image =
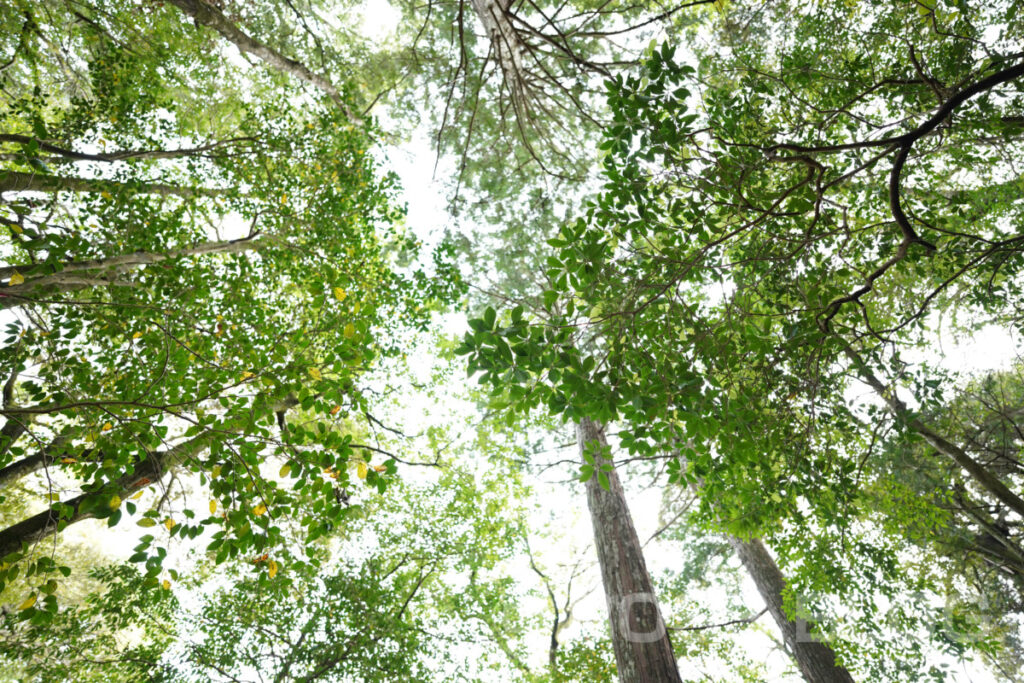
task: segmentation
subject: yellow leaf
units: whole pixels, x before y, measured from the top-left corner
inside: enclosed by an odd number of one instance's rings
[[[168,590],[172,587],[170,581],[165,579],[162,583],[162,585],[163,589]]]
[[[278,570],[278,566],[276,562],[272,560],[269,562],[268,573],[269,578],[274,578]]]
[[[283,478],[288,477],[291,471],[291,467],[290,464],[286,464],[280,469],[279,476]]]
[[[112,423],[108,422],[103,425],[102,430],[103,432],[110,431],[112,428]]]
[[[51,502],[59,501],[60,499],[60,494],[56,493],[49,493],[49,498]]]
[[[61,462],[67,464],[71,464],[77,462],[75,458],[69,457],[65,457],[61,459]]]
[[[266,505],[261,503],[257,506],[252,511],[255,516],[260,516],[266,513],[267,509]]]
[[[140,490],[130,497],[133,500],[137,500],[141,498],[144,494],[145,492],[144,490]]]
[[[335,415],[340,411],[341,407],[340,405],[335,405],[330,411],[330,415]]]
[[[241,377],[241,381],[246,381],[246,380],[255,376],[255,374],[249,371],[247,371],[243,373]]]
[[[154,519],[146,517],[147,518],[142,518],[137,522],[137,526],[147,528],[156,526],[156,521]]]
[[[34,592],[31,596],[18,606],[18,610],[26,610],[32,607],[36,602],[38,595]]]
[[[215,465],[212,469],[211,474],[213,478],[216,478],[220,476],[221,472],[222,469],[220,465]]]
[[[13,232],[17,234],[21,234],[23,233],[23,229],[20,225],[16,224],[12,224],[9,226]]]
[[[139,331],[137,331],[133,334],[132,338],[134,339],[138,339],[142,337],[143,333]]]
[[[13,286],[22,284],[25,280],[24,276],[16,271],[14,271],[10,277],[9,285]]]
[[[335,297],[338,301],[342,301],[347,297],[347,292],[343,288],[339,287],[333,287],[333,293]]]
[[[360,462],[357,466],[357,476],[361,479],[366,479],[368,472],[368,465],[364,462]]]
[[[377,465],[379,466],[374,466],[373,468],[376,472],[381,473],[385,472],[387,470],[386,466],[382,465]]]
[[[323,378],[321,372],[317,367],[311,367],[307,369],[309,374],[314,380],[319,381]]]
[[[355,301],[352,305],[352,310],[353,314],[358,314],[361,308],[361,305],[359,301]]]
[[[217,501],[215,500],[211,500],[209,504],[209,510],[211,514],[212,514],[216,513],[217,507]]]
[[[110,192],[106,191],[102,191],[101,193],[101,197],[105,199],[110,200],[113,198]]]
[[[121,498],[115,494],[111,498],[108,504],[109,508],[113,510],[118,509],[121,503]]]
[[[164,522],[165,527],[170,531],[175,525],[176,527],[176,522],[171,518],[167,518]]]
[[[350,322],[346,324],[343,330],[343,333],[346,338],[350,338],[354,337],[355,333],[355,328],[354,324]]]

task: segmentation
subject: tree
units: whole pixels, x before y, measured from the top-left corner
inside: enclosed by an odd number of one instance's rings
[[[381,173],[368,151],[373,143],[373,122],[352,123],[335,96],[313,97],[298,111],[289,99],[300,94],[268,72],[231,66],[218,43],[187,24],[175,8],[137,9],[52,2],[43,7],[23,2],[3,15],[17,43],[5,78],[3,208],[11,266],[4,270],[3,303],[16,313],[0,368],[4,376],[3,484],[45,467],[49,494],[58,496],[44,510],[0,531],[3,583],[53,567],[35,548],[39,541],[82,519],[99,516],[111,525],[140,513],[143,528],[163,523],[171,536],[194,538],[211,528],[211,548],[220,559],[264,551],[282,540],[282,521],[303,509],[312,495],[314,515],[298,516],[309,540],[325,533],[347,514],[334,490],[350,485],[350,461],[368,484],[384,487],[396,471],[395,462],[367,467],[376,452],[354,440],[367,401],[357,383],[377,357],[400,354],[397,331],[424,326],[430,308],[453,293],[443,276],[435,279],[397,265],[398,253],[417,249],[398,227],[403,211],[393,202],[394,178]],[[170,486],[166,477],[186,477],[207,492],[200,505],[167,510],[166,497],[144,511],[131,498],[152,485]],[[150,534],[136,555],[155,586],[164,554]],[[26,609],[24,616],[43,619],[57,608],[44,575],[38,588],[47,595]],[[48,35],[63,36],[60,51],[47,49]],[[60,500],[64,485],[77,492]]]
[[[510,555],[522,524],[521,487],[513,475],[486,474],[480,477],[447,463],[435,483],[422,485],[397,484],[385,494],[356,494],[347,523],[334,534],[331,545],[318,548],[312,563],[287,563],[291,571],[269,582],[265,576],[286,565],[287,550],[230,561],[218,567],[190,556],[193,568],[162,589],[152,590],[144,574],[131,565],[117,565],[92,572],[105,584],[79,607],[64,606],[49,624],[35,626],[8,615],[4,655],[38,681],[110,680],[223,681],[246,680],[256,671],[266,680],[288,681],[397,680],[435,681],[453,667],[470,680],[481,680],[489,660],[500,658],[497,648],[474,627],[473,611],[493,616],[514,603],[513,589],[499,569]],[[468,593],[457,587],[467,581],[478,590]],[[491,511],[487,517],[471,513],[481,506]],[[191,599],[176,599],[183,588]]]
[[[987,44],[982,35],[1011,35],[1020,29],[1007,6],[977,9],[874,3],[817,7],[813,13],[782,6],[737,3],[717,14],[711,41],[695,41],[696,67],[674,60],[670,44],[652,52],[642,75],[609,79],[609,102],[616,118],[603,141],[605,188],[581,219],[568,223],[550,244],[561,251],[549,263],[544,319],[533,326],[511,316],[465,339],[474,370],[518,402],[565,412],[587,405],[621,421],[621,445],[632,454],[668,458],[676,482],[701,482],[704,514],[741,539],[757,533],[773,539],[784,559],[794,541],[786,525],[830,537],[854,536],[862,449],[870,450],[877,405],[850,405],[846,391],[856,379],[868,384],[901,426],[951,459],[985,498],[1018,515],[1020,479],[982,464],[898,396],[893,381],[910,382],[917,402],[929,406],[942,378],[909,370],[902,352],[934,334],[927,315],[935,306],[957,304],[958,321],[967,329],[984,322],[1009,321],[1016,306],[1017,238],[1012,227],[1020,207],[1000,191],[1019,182],[1010,160],[1018,146],[1019,58],[1004,44]],[[820,589],[842,585],[837,571],[850,560],[821,557],[801,564]],[[870,550],[892,589],[901,581],[891,546]],[[951,212],[961,201],[980,208]],[[666,444],[685,444],[666,457]],[[906,133],[890,133],[905,120]]]

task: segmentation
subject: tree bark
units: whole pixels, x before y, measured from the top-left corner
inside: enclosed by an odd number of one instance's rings
[[[853,683],[854,679],[846,669],[837,664],[834,652],[828,645],[815,639],[811,632],[814,628],[814,623],[802,620],[794,621],[790,619],[783,608],[783,597],[786,583],[774,559],[760,540],[756,538],[746,541],[730,535],[728,539],[731,546],[752,578],[768,609],[782,633],[784,641],[797,664],[805,681],[809,683]]]
[[[0,492],[19,480],[53,463],[57,458],[59,453],[63,453],[63,447],[67,442],[67,438],[58,437],[46,448],[42,448],[33,455],[23,458],[0,469]]]
[[[805,620],[795,622],[789,618],[783,607],[786,582],[773,557],[758,537],[745,541],[731,534],[726,534],[727,540],[755,584],[782,635],[790,654],[808,683],[853,683],[853,678],[845,669],[837,664],[835,654],[829,645],[813,639],[811,633],[815,628],[814,624]],[[699,494],[704,481],[700,479],[690,486],[693,491]],[[682,457],[677,449],[677,456]]]
[[[267,238],[257,240],[251,236],[234,240],[204,242],[193,246],[170,250],[166,252],[148,252],[138,251],[106,258],[83,261],[73,261],[60,264],[58,271],[35,275],[34,271],[53,269],[52,265],[36,265],[0,268],[0,309],[14,308],[32,302],[32,292],[47,288],[56,288],[60,291],[71,291],[89,287],[118,285],[117,276],[142,266],[182,257],[224,253],[235,253],[257,249],[265,243]],[[14,285],[6,284],[16,272],[26,279],[20,284]]]
[[[237,47],[241,52],[250,54],[276,69],[312,85],[327,94],[330,99],[343,110],[355,124],[359,120],[350,112],[340,92],[334,84],[325,77],[312,71],[302,63],[286,56],[248,35],[226,17],[218,7],[204,0],[169,0],[170,3],[192,18],[197,26],[204,26],[215,31]]]
[[[0,172],[0,192],[18,192],[31,191],[49,193],[61,192],[88,193],[99,193],[104,192],[134,194],[153,194],[161,196],[175,196],[185,198],[191,198],[199,196],[213,197],[225,194],[225,190],[214,188],[192,188],[160,183],[128,183],[103,179],[95,179],[4,170]]]
[[[609,614],[613,642],[620,683],[672,683],[681,681],[669,636],[660,612],[639,542],[618,476],[613,468],[608,474],[609,491],[601,487],[597,472],[606,459],[595,456],[595,474],[586,483],[587,498]],[[576,425],[581,460],[589,447],[607,447],[603,426],[585,418]]]
[[[46,538],[70,525],[95,516],[91,510],[83,512],[82,504],[87,500],[98,495],[108,497],[116,495],[123,499],[141,489],[149,486],[158,481],[171,469],[183,463],[206,448],[214,434],[209,432],[188,440],[170,449],[153,453],[137,464],[133,473],[124,475],[117,480],[113,489],[107,489],[101,494],[90,492],[84,493],[63,503],[71,508],[71,515],[61,518],[51,508],[0,531],[0,560]]]
[[[470,0],[475,12],[486,32],[504,78],[518,110],[524,107],[527,95],[526,73],[522,63],[522,56],[526,49],[509,16],[510,0]]]
[[[145,150],[141,149],[131,150],[124,150],[107,153],[85,153],[62,147],[46,141],[24,135],[14,134],[0,134],[0,142],[9,142],[25,145],[36,144],[39,149],[68,159],[90,161],[112,162],[139,159],[173,159],[194,156],[210,155],[218,149],[244,142],[253,142],[257,139],[253,137],[239,137],[215,142],[192,148],[182,148],[174,150]]]

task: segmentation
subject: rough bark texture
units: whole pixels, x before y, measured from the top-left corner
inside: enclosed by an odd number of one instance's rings
[[[617,473],[613,470],[608,473],[609,491],[601,487],[596,474],[586,483],[587,497],[608,608],[612,639],[621,683],[673,683],[681,680],[669,637],[659,610],[639,542]],[[576,427],[581,459],[588,444],[607,445],[602,426],[588,419],[582,419]],[[603,460],[596,458],[598,467]]]
[[[836,663],[835,656],[831,648],[812,637],[813,624],[805,621],[797,622],[790,620],[783,608],[783,594],[786,583],[773,558],[760,540],[755,538],[747,542],[729,535],[730,544],[753,579],[772,616],[782,632],[784,640],[799,668],[804,679],[809,683],[854,683],[851,674]]]

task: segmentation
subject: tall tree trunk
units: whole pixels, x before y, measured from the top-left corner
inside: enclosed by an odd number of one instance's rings
[[[61,504],[71,508],[70,516],[60,517],[51,508],[0,531],[0,560],[71,525],[94,516],[90,510],[82,511],[82,504],[87,500],[102,494],[108,499],[114,494],[123,499],[141,489],[149,486],[158,481],[171,469],[180,465],[206,448],[214,436],[211,431],[186,441],[168,450],[152,453],[135,467],[135,471],[118,479],[112,489],[105,490],[103,494],[84,493]]]
[[[71,261],[59,265],[60,271],[51,272],[55,266],[48,264],[0,268],[0,309],[13,308],[32,302],[32,293],[45,289],[55,289],[62,292],[78,290],[89,287],[118,285],[117,276],[142,266],[182,257],[224,253],[235,253],[257,249],[268,241],[266,235],[257,240],[253,236],[232,240],[212,241],[162,252],[150,252],[138,251],[106,258],[83,261]],[[21,284],[13,285],[7,284],[15,273],[24,278]]]
[[[193,188],[161,183],[134,182],[128,183],[103,179],[97,179],[2,170],[0,174],[0,192],[11,192],[32,191],[50,193],[60,192],[89,193],[100,193],[104,192],[134,194],[153,194],[161,196],[175,196],[186,198],[201,196],[213,197],[223,195],[226,191],[216,188]]]
[[[639,542],[617,473],[613,469],[607,473],[609,490],[602,489],[596,472],[586,483],[587,497],[608,609],[612,641],[621,683],[672,683],[681,681],[669,637],[658,606]],[[596,447],[603,449],[607,444],[602,425],[585,418],[577,424],[577,436],[581,458]],[[608,461],[597,455],[595,459],[595,470]]]
[[[42,150],[69,159],[89,161],[116,162],[137,159],[173,159],[194,156],[212,156],[211,152],[240,143],[254,142],[256,137],[238,137],[215,142],[192,148],[182,148],[174,150],[165,150],[155,149],[151,150],[137,149],[122,150],[108,153],[85,153],[66,148],[40,139],[18,134],[0,134],[0,142],[10,142],[25,145],[35,144]]]
[[[768,609],[782,633],[784,640],[807,683],[853,683],[854,679],[846,669],[836,663],[835,654],[827,644],[818,641],[812,633],[813,623],[801,620],[795,621],[790,619],[783,608],[783,596],[786,583],[774,559],[761,541],[756,538],[746,541],[730,535],[728,539],[731,546],[752,578]]]
[[[349,110],[340,92],[334,84],[324,76],[313,72],[307,66],[296,60],[288,57],[248,35],[223,14],[219,7],[205,0],[169,0],[170,3],[192,18],[197,26],[204,26],[215,31],[234,45],[242,52],[252,55],[276,69],[312,85],[327,94],[333,102],[341,108],[355,124],[358,120]]]
[[[731,534],[726,534],[728,542],[753,580],[778,628],[789,651],[807,683],[853,683],[853,679],[847,670],[837,664],[835,654],[829,645],[813,639],[811,634],[815,627],[814,623],[804,620],[797,622],[790,619],[783,608],[786,583],[773,557],[758,537],[745,541]],[[699,494],[703,481],[699,479],[691,485],[691,490]],[[677,449],[677,457],[682,457]]]
[[[522,63],[522,56],[527,51],[509,15],[510,0],[471,0],[471,4],[487,35],[506,84],[511,94],[518,114],[525,115],[525,107],[527,96],[526,71]]]

